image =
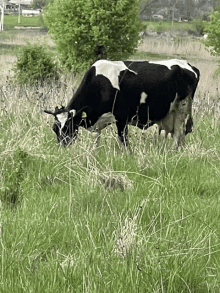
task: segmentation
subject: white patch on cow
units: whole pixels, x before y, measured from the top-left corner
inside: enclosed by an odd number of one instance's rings
[[[191,67],[187,62],[186,60],[172,59],[170,60],[153,61],[149,61],[149,63],[153,64],[157,64],[166,66],[167,68],[171,70],[171,67],[175,65],[177,65],[184,69],[186,69],[194,73],[196,77],[197,78],[198,78],[197,74]]]
[[[61,113],[56,115],[56,116],[58,120],[61,124],[61,126],[60,130],[62,130],[68,118],[68,112],[65,112]]]
[[[109,79],[113,87],[119,90],[119,76],[121,71],[128,70],[131,72],[135,73],[133,74],[137,74],[137,73],[131,70],[121,61],[112,61],[104,60],[100,60],[96,62],[92,65],[96,68],[96,75],[102,75]]]
[[[140,104],[146,103],[147,94],[144,92],[142,92],[141,95]]]
[[[106,113],[105,113],[100,117],[99,118],[96,123],[92,126],[87,129],[91,132],[98,132],[100,131],[109,125],[116,122],[115,116],[110,112]]]

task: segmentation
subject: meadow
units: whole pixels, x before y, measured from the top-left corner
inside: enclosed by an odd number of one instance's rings
[[[4,20],[4,30],[9,31],[13,30],[15,26],[34,27],[42,27],[42,20],[41,16],[33,17],[25,17],[21,15],[20,18],[20,24],[19,22],[18,15],[5,15]]]
[[[193,132],[187,135],[185,147],[176,152],[171,151],[172,137],[166,140],[155,133],[155,127],[142,131],[134,127],[129,128],[130,152],[122,151],[118,144],[115,125],[103,130],[100,147],[95,148],[93,135],[81,129],[76,143],[67,149],[56,146],[56,139],[51,129],[53,119],[44,113],[43,109],[54,109],[56,104],[66,104],[79,82],[72,77],[63,75],[61,86],[53,83],[40,87],[14,84],[10,82],[11,70],[18,46],[24,45],[27,40],[32,43],[39,42],[47,44],[54,50],[53,42],[45,32],[11,31],[7,34],[4,32],[0,34],[1,66],[2,70],[0,78],[0,123],[1,127],[0,140],[0,292],[54,292],[82,292],[95,293],[100,292],[152,293],[219,292],[220,284],[220,225],[219,221],[220,209],[220,123],[219,119],[220,99],[217,65],[218,60],[210,55],[198,38],[176,37],[172,40],[149,37],[139,46],[138,51],[131,59],[185,58],[201,70],[201,78],[193,104],[194,126]]]

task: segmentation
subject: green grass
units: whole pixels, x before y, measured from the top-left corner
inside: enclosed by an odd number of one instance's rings
[[[55,84],[44,88],[20,87],[12,84],[1,88],[2,105],[0,143],[0,175],[1,181],[0,196],[1,200],[0,215],[0,244],[1,248],[0,261],[0,292],[7,292],[126,292],[218,292],[220,284],[219,268],[220,254],[219,198],[220,194],[219,172],[220,168],[220,123],[218,118],[216,101],[209,101],[209,109],[203,99],[198,100],[199,113],[194,115],[195,125],[194,132],[186,137],[186,147],[176,153],[171,151],[172,139],[157,138],[152,129],[143,132],[133,127],[129,128],[130,138],[130,153],[124,152],[119,148],[114,127],[107,128],[103,133],[100,146],[97,150],[93,144],[94,137],[85,130],[80,130],[78,142],[69,148],[57,148],[55,136],[50,129],[52,121],[42,110],[62,100],[69,99],[71,88],[57,88]]]
[[[113,292],[139,293],[219,292],[220,282],[220,244],[219,206],[220,186],[219,176],[220,164],[220,136],[218,79],[213,77],[216,63],[201,47],[202,45],[189,39],[178,43],[168,44],[166,40],[148,38],[141,51],[136,54],[133,58],[142,59],[166,58],[178,53],[191,59],[201,72],[201,78],[194,102],[194,132],[186,136],[186,146],[177,152],[171,151],[172,138],[164,139],[155,135],[153,128],[143,132],[134,127],[129,127],[130,141],[129,153],[120,149],[117,139],[115,125],[103,131],[100,148],[95,148],[93,135],[84,130],[80,130],[78,141],[69,148],[57,148],[55,136],[51,129],[53,118],[43,113],[43,109],[51,109],[57,104],[66,104],[72,95],[72,91],[77,82],[66,78],[61,87],[56,84],[45,85],[44,87],[19,86],[9,82],[0,86],[0,100],[1,104],[0,123],[0,292],[32,292],[36,293],[61,292]],[[0,34],[8,43],[0,48],[9,54],[14,54],[20,45],[19,40],[14,31],[7,31]]]
[[[31,17],[27,17],[21,16],[20,19],[20,24],[18,24],[18,16],[16,15],[5,15],[4,22],[4,26],[6,30],[10,30],[14,28],[16,26],[24,26],[41,27],[42,23],[41,16]],[[183,23],[175,22],[174,21],[173,26],[171,22],[159,21],[144,21],[143,23],[147,28],[151,28],[155,30],[169,31],[170,30],[177,31],[175,30],[183,31],[194,30],[193,27],[192,23]]]
[[[0,53],[3,55],[16,55],[19,50],[22,46],[23,45],[13,44],[1,44],[0,42]]]
[[[167,58],[167,54],[162,54],[150,52],[141,51],[137,51],[131,58],[132,59],[139,60],[137,59],[143,60],[160,59],[164,59],[164,58],[166,59]]]
[[[193,31],[194,29],[193,24],[190,22],[186,23],[182,22],[173,22],[173,24],[169,21],[143,21],[143,23],[146,27],[147,29],[151,29],[157,31]]]
[[[24,26],[37,27],[41,27],[42,25],[41,17],[40,16],[32,17],[28,17],[20,16],[20,23],[18,23],[18,16],[16,15],[5,15],[4,20],[4,29],[8,31],[14,29],[15,26]]]

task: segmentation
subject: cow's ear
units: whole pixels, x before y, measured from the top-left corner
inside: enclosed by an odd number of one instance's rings
[[[86,112],[82,112],[82,118],[86,118],[87,116]]]
[[[77,110],[73,109],[68,112],[71,114],[74,118],[76,114],[76,111]]]
[[[65,108],[62,104],[57,104],[55,108],[55,112]]]
[[[45,113],[50,114],[54,116],[56,115],[51,111],[47,110],[44,110]]]

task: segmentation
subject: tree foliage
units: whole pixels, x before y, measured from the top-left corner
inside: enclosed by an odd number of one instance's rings
[[[143,0],[145,1],[141,0],[140,0],[139,7],[139,13],[140,15],[144,14],[146,10],[147,10],[149,6],[152,2],[154,0]]]
[[[135,50],[137,46],[139,38],[139,32],[141,29],[141,24],[138,18],[139,0],[115,0],[111,1],[107,0],[54,0],[54,2],[48,5],[47,11],[44,14],[44,21],[48,28],[56,44],[61,63],[68,69],[74,72],[87,67],[96,60],[99,54],[103,57],[118,60],[128,58]]]
[[[211,18],[211,22],[207,23],[205,30],[205,31],[208,35],[208,37],[206,41],[204,42],[206,46],[211,47],[211,53],[214,55],[220,55],[220,10],[217,10],[213,12],[213,14],[209,17]]]
[[[33,9],[42,9],[48,2],[48,0],[33,0],[32,3],[32,5],[31,5]]]
[[[43,8],[50,3],[53,3],[54,0],[32,0],[31,8],[32,7],[34,9],[41,9]]]

